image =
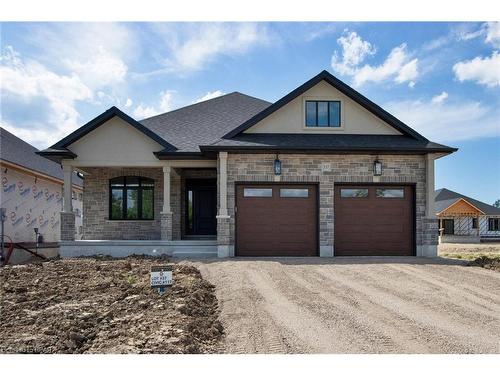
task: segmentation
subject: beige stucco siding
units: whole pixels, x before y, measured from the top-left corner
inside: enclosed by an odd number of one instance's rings
[[[159,151],[164,148],[159,144],[116,116],[102,125],[69,146],[68,149],[76,154],[75,165],[83,165],[87,163],[94,164],[98,162],[105,164],[108,163],[119,163],[124,166],[131,165],[135,165],[142,162],[144,163],[159,162],[153,153],[155,151]]]
[[[244,132],[247,133],[293,133],[322,134],[326,133],[343,134],[373,134],[396,135],[402,134],[330,85],[323,81],[312,88],[257,124]],[[304,109],[306,100],[341,100],[341,128],[305,128],[305,111]]]

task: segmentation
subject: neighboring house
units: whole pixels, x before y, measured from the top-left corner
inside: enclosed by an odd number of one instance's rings
[[[6,209],[5,233],[15,243],[36,241],[34,228],[38,228],[39,233],[43,238],[43,242],[58,242],[60,238],[60,215],[63,205],[63,174],[61,166],[36,154],[37,149],[0,127],[0,177],[2,185],[0,192],[0,207]],[[75,221],[77,229],[82,227],[83,189],[82,180],[75,176],[72,188],[73,205],[75,209]],[[76,233],[76,239],[81,238],[80,233]]]
[[[436,214],[439,220],[440,236],[440,242],[479,242],[482,240],[495,239],[500,240],[500,208],[496,207],[447,189],[443,188],[436,191],[435,200],[435,204]]]
[[[62,256],[97,253],[119,255],[138,253],[185,255],[254,256],[406,255],[433,256],[437,255],[438,225],[434,209],[434,160],[457,150],[428,140],[365,97],[327,72],[323,71],[273,104],[236,92],[139,121],[113,107],[39,154],[62,164],[68,185],[74,168],[84,174],[84,241],[74,241],[74,219],[71,206],[66,205],[62,214]]]

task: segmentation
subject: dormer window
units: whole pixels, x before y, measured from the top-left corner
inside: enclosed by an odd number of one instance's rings
[[[340,101],[313,101],[307,100],[305,107],[305,121],[306,127],[341,127],[341,114]]]

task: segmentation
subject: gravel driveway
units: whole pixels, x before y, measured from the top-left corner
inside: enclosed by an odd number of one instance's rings
[[[231,353],[500,353],[500,273],[475,267],[466,267],[452,261],[411,258],[360,258],[312,259],[284,258],[257,259],[207,260],[193,262],[200,268],[204,277],[215,285],[221,309],[221,317],[226,333],[222,350]]]

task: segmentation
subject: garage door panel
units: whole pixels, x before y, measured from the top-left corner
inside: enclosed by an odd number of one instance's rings
[[[259,184],[245,185],[241,184],[236,186],[236,255],[241,256],[317,256],[317,191],[315,185],[291,185],[279,184],[273,185]],[[260,198],[254,197],[250,198],[244,196],[244,189],[249,187],[257,189],[262,188],[272,188],[272,197]],[[282,188],[299,189],[308,189],[308,197],[280,197],[280,192]]]
[[[404,198],[393,198],[377,197],[376,190],[388,186],[366,185],[336,186],[334,192],[334,247],[335,255],[343,256],[386,255],[413,255],[413,186],[402,186],[390,187],[396,189],[404,189]],[[361,198],[341,198],[340,189],[367,189],[369,196]]]

